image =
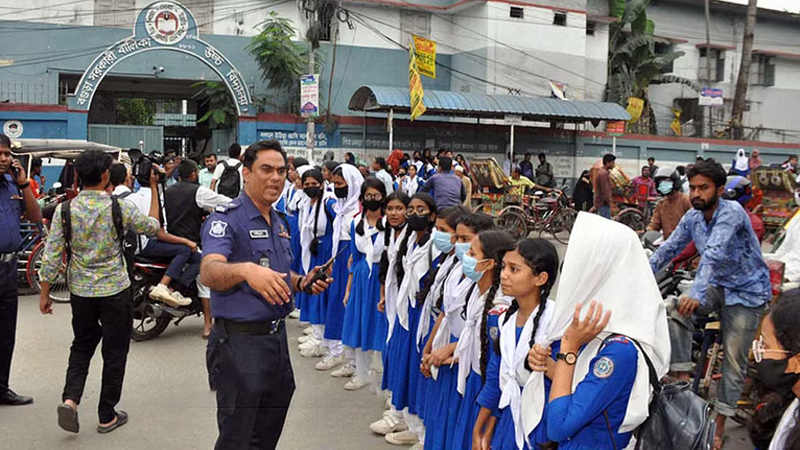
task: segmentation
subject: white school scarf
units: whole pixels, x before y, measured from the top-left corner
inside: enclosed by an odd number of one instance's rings
[[[397,307],[397,312],[401,326],[406,330],[409,330],[408,317],[408,311],[409,305],[416,306],[416,296],[420,287],[420,281],[430,269],[431,262],[438,257],[441,252],[433,246],[433,239],[428,239],[422,246],[415,246],[417,232],[411,232],[407,244],[408,245],[407,254],[403,256],[399,263],[403,264],[405,271],[404,278],[400,282],[400,286],[398,290]],[[402,242],[398,240],[398,249]]]
[[[529,343],[533,328],[533,323],[541,305],[532,311],[526,321],[521,333],[519,341],[516,341],[516,319],[518,311],[506,320],[504,313],[499,319],[501,324],[504,319],[500,334],[501,362],[499,372],[499,380],[502,393],[498,405],[500,409],[510,407],[513,419],[517,448],[522,449],[529,433],[523,432],[522,416],[521,412],[522,406],[522,386],[527,378],[518,379],[516,368],[525,362],[530,347]],[[535,335],[536,340],[543,340],[546,335],[546,329],[555,308],[552,301],[547,300]]]
[[[430,322],[429,318],[438,295],[441,291],[442,286],[446,280],[451,268],[456,262],[457,259],[454,254],[448,256],[440,265],[432,286],[426,297],[421,310],[421,318],[426,318],[426,320],[421,319],[417,331],[416,340],[418,350],[424,346],[424,340],[430,328]]]
[[[407,227],[403,226],[399,231],[392,229],[390,237],[390,243],[386,250],[387,252],[388,267],[384,284],[385,311],[388,323],[387,336],[387,344],[391,337],[393,332],[397,308],[397,296],[399,287],[396,272],[396,267],[398,247],[398,243],[401,242],[407,231]]]
[[[339,241],[346,241],[350,240],[350,226],[353,218],[359,211],[359,198],[361,186],[364,180],[363,177],[356,167],[349,164],[340,164],[335,171],[342,168],[342,176],[348,187],[348,196],[343,199],[337,198],[337,202],[334,208],[336,216],[333,222],[333,250],[334,254],[338,251]]]
[[[800,405],[800,401],[796,397],[790,404],[783,414],[773,437],[767,450],[786,450],[786,440],[790,431],[795,427],[795,412]]]
[[[357,227],[359,222],[364,221],[363,226],[364,235],[360,235],[356,231],[354,237],[357,250],[365,255],[365,258],[368,265],[368,272],[371,277],[372,273],[372,267],[374,262],[379,262],[384,248],[384,240],[379,236],[375,239],[372,238],[381,232],[377,226],[370,226],[362,214],[357,216],[352,220],[353,228]],[[384,220],[381,217],[379,221]]]
[[[419,175],[417,175],[413,178],[407,175],[403,178],[403,191],[410,196],[416,194],[420,187],[419,179]]]
[[[328,217],[325,211],[326,205],[329,200],[334,198],[332,193],[327,192],[323,192],[323,196],[316,201],[322,204],[311,203],[310,200],[303,205],[299,211],[298,220],[300,228],[300,241],[302,252],[301,257],[302,267],[306,274],[309,273],[311,260],[311,243],[314,239],[315,223],[316,220],[316,235],[320,238],[324,236],[327,229],[328,221]],[[335,248],[330,255],[323,255],[326,260],[336,252]],[[319,211],[316,210],[319,205]]]
[[[459,360],[457,389],[460,394],[465,394],[466,383],[470,370],[482,375],[480,365],[480,356],[481,346],[480,329],[482,316],[485,309],[485,303],[489,290],[481,294],[476,287],[467,301],[466,321],[460,335],[454,354],[454,358]],[[493,306],[503,305],[508,306],[511,302],[511,298],[505,296],[499,288],[493,300]],[[468,290],[463,293],[464,297],[470,291]],[[468,287],[472,285],[464,283]]]
[[[295,215],[300,209],[305,207],[310,201],[309,197],[300,188],[299,190],[293,182],[287,190],[287,200],[285,203],[286,206],[285,210],[288,215]],[[297,168],[298,177],[301,178],[304,173],[313,168],[308,165],[304,165]]]
[[[466,292],[458,292],[453,295],[445,296],[443,303],[443,310],[444,314],[436,334],[433,338],[432,346],[432,350],[437,350],[449,344],[453,333],[453,327],[460,318],[456,316],[460,314],[467,299],[468,288]],[[439,368],[432,366],[431,371],[434,380],[438,377]],[[468,283],[467,288],[471,287],[474,283]],[[455,358],[452,359],[451,368],[455,362]]]
[[[573,389],[584,379],[589,370],[589,363],[597,353],[604,339],[612,334],[620,334],[636,340],[650,357],[659,379],[667,373],[670,359],[670,345],[665,307],[647,258],[637,235],[629,227],[593,214],[581,212],[576,220],[565,257],[552,318],[548,324],[546,338],[536,342],[544,347],[561,338],[573,319],[576,303],[586,305],[582,310],[584,317],[590,301],[595,300],[612,313],[610,320],[603,332],[585,347],[578,357],[573,378]],[[620,432],[631,432],[647,418],[651,389],[647,364],[638,348],[637,372]],[[541,418],[545,402],[543,373],[535,371],[529,375],[522,394],[522,413],[523,429],[526,436],[537,426]],[[522,365],[517,372],[527,373]]]

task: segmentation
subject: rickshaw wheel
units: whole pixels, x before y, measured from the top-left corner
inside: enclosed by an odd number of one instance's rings
[[[516,239],[524,238],[527,237],[529,232],[527,222],[527,218],[523,211],[518,208],[509,208],[502,212],[501,213],[496,220],[497,226],[502,229],[508,232]]]
[[[646,225],[642,214],[639,210],[632,208],[628,209],[620,212],[615,218],[615,220],[627,226],[635,231],[644,231]]]
[[[571,233],[571,231],[577,218],[577,211],[571,208],[566,208],[560,210],[551,222],[550,229],[555,240],[562,244],[567,244]]]

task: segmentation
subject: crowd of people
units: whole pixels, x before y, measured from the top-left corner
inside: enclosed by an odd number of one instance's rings
[[[74,336],[58,422],[65,431],[79,432],[78,412],[92,354],[101,341],[104,369],[98,407],[99,433],[108,433],[128,422],[128,414],[115,408],[120,400],[131,331],[131,290],[121,236],[126,232],[138,236],[137,252],[171,259],[166,275],[148,295],[178,308],[188,301],[173,287],[195,282],[204,304],[207,370],[217,401],[218,449],[276,448],[295,387],[288,346],[298,345],[302,358],[319,358],[314,368],[342,380],[344,390],[372,389],[386,398],[385,412],[366,427],[392,444],[427,450],[447,449],[626,448],[649,413],[650,373],[685,380],[691,364],[691,316],[716,311],[721,317],[724,357],[718,398],[716,448],[722,448],[725,418],[733,414],[744,383],[751,341],[761,384],[778,394],[778,406],[770,408],[773,426],[760,419],[762,436],[774,449],[793,448],[800,440],[798,397],[800,393],[800,346],[794,332],[800,296],[788,295],[763,322],[760,336],[755,336],[771,298],[769,274],[745,200],[721,166],[711,159],[697,162],[682,173],[650,162],[635,183],[647,196],[662,195],[649,229],[662,231],[666,240],[648,260],[635,231],[610,219],[610,175],[616,157],[607,154],[594,177],[585,171],[579,180],[581,203],[598,214],[579,213],[563,262],[552,242],[536,238],[514,239],[488,215],[470,210],[469,162],[447,150],[415,152],[411,157],[397,151],[363,165],[349,152],[341,164],[328,155],[317,166],[302,157],[288,157],[277,141],[262,141],[245,149],[233,144],[227,160],[203,156],[204,169],[189,159],[126,169],[101,152],[87,151],[74,161],[82,192],[56,209],[41,270],[41,313],[53,313],[48,290],[67,254]],[[36,221],[39,208],[20,163],[11,161],[8,139],[0,134],[0,192],[18,191],[22,202],[0,197],[3,208]],[[693,288],[675,306],[664,303],[653,273],[684,251],[700,254]],[[508,167],[514,188],[555,185],[553,168],[542,153],[535,169],[528,154],[520,166]],[[0,276],[16,278],[15,242],[0,239]],[[0,404],[25,404],[33,400],[10,391],[7,372],[0,371]],[[0,295],[0,332],[8,333],[11,290]],[[297,344],[288,341],[286,317],[298,318],[305,331]],[[1,340],[0,368],[8,369],[14,336]]]

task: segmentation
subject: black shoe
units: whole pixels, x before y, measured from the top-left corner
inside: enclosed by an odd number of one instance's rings
[[[13,390],[8,389],[5,395],[0,396],[0,405],[8,405],[13,406],[28,405],[33,403],[33,398],[26,396],[21,396],[12,391]]]
[[[97,430],[98,433],[105,434],[109,433],[124,425],[128,422],[128,416],[126,412],[122,411],[118,411],[116,414],[117,421],[112,424],[107,426],[102,426],[98,425]]]

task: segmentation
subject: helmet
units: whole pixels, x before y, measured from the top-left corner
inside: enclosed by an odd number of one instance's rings
[[[659,192],[663,195],[667,195],[673,192],[681,191],[682,187],[681,177],[676,170],[668,167],[660,167],[653,175],[653,179],[655,183],[657,190],[659,185],[661,181],[672,181],[672,189],[668,192],[662,192],[660,189]]]
[[[752,189],[751,182],[748,178],[736,175],[727,176],[727,180],[725,186],[725,191],[721,197],[725,199],[738,201],[743,207],[752,199]]]

